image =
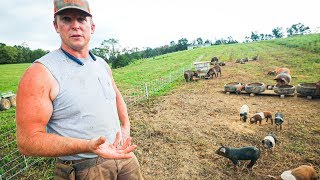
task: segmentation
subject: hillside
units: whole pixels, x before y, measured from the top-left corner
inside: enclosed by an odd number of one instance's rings
[[[257,81],[269,84],[274,83],[272,77],[268,76],[267,72],[281,66],[290,68],[292,75],[292,84],[296,85],[302,82],[315,82],[320,80],[320,45],[319,34],[243,44],[223,45],[178,52],[138,61],[126,67],[113,70],[114,78],[122,92],[130,90],[135,91],[139,85],[154,81],[159,81],[165,77],[176,75],[177,79],[171,84],[163,84],[162,95],[131,107],[129,111],[132,122],[132,134],[134,141],[139,146],[136,152],[142,166],[146,179],[160,179],[164,177],[175,179],[188,179],[194,177],[202,177],[199,179],[211,179],[215,177],[232,179],[232,166],[227,160],[218,158],[213,154],[213,150],[218,147],[219,143],[224,143],[231,146],[246,145],[255,145],[266,132],[275,130],[273,126],[266,124],[262,126],[241,124],[238,120],[238,109],[242,103],[247,103],[255,111],[266,109],[273,111],[282,111],[286,113],[288,122],[285,123],[284,129],[279,135],[283,142],[272,156],[264,156],[251,177],[263,177],[267,174],[277,175],[282,169],[291,168],[304,163],[312,163],[319,172],[319,157],[320,125],[320,120],[318,116],[320,107],[319,99],[307,100],[303,98],[289,97],[281,100],[277,97],[252,97],[231,95],[227,96],[220,92],[225,83],[235,81],[247,83]],[[25,167],[24,159],[16,150],[15,137],[15,108],[0,112],[0,173],[5,177],[27,177],[34,179],[41,177],[41,179],[51,178],[52,168],[46,168],[51,163],[51,159],[27,158],[29,166]],[[187,84],[183,79],[182,71],[189,68],[195,60],[204,61],[210,61],[213,56],[219,57],[220,61],[228,62],[222,71],[222,77]],[[19,79],[29,64],[19,64],[17,65],[0,65],[0,91],[12,90],[16,92]],[[235,64],[237,58],[252,57],[259,54],[261,60],[244,64]],[[237,179],[250,179],[246,172],[242,172]],[[14,174],[24,168],[21,173]]]

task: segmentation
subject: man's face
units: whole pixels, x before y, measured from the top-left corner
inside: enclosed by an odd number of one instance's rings
[[[62,47],[72,48],[74,50],[81,50],[88,47],[89,42],[91,38],[91,34],[93,33],[95,29],[95,25],[94,25],[90,16],[88,16],[84,13],[78,10],[72,9],[68,10],[65,10],[59,15],[55,18],[54,25],[57,33],[59,33],[62,41]]]

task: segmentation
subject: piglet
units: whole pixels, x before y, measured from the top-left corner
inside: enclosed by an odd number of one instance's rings
[[[261,153],[259,149],[255,147],[251,146],[239,148],[235,148],[224,146],[222,145],[217,151],[216,149],[216,154],[225,157],[229,159],[233,162],[235,171],[237,169],[238,161],[241,160],[251,160],[249,164],[248,163],[247,168],[252,169],[253,166],[259,158]]]
[[[279,176],[275,177],[276,176],[267,176],[269,177],[276,180],[319,180],[319,177],[313,167],[314,166],[302,165],[294,169],[285,171]]]
[[[276,130],[279,125],[281,131],[282,127],[282,123],[284,122],[284,117],[282,113],[281,112],[277,112],[276,114],[275,112],[275,118]]]
[[[275,135],[271,133],[269,133],[262,141],[263,146],[267,149],[272,150],[275,146],[277,142],[277,139]]]
[[[241,85],[237,86],[235,93],[236,91],[236,94],[241,94],[241,92],[245,90],[245,84],[241,83]]]
[[[265,111],[263,112],[256,113],[250,118],[250,122],[251,124],[256,123],[256,125],[259,120],[259,125],[261,125],[262,120],[265,119],[266,119],[266,121],[267,123],[269,118],[271,120],[271,124],[273,124],[272,113],[269,111]]]
[[[243,120],[241,121],[246,122],[248,113],[249,113],[249,109],[248,105],[244,104],[246,105],[243,105],[240,109],[240,120]]]

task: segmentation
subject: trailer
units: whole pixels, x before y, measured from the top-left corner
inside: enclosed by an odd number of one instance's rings
[[[0,110],[7,110],[11,108],[11,107],[15,107],[16,105],[16,96],[12,91],[9,91],[5,92],[0,92]]]
[[[200,78],[206,77],[205,76],[209,70],[210,68],[210,61],[206,61],[204,62],[195,62],[193,63],[194,67],[198,74]]]

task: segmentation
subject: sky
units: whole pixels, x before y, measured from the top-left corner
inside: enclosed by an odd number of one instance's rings
[[[126,47],[130,48],[137,47],[141,49],[148,47],[153,48],[170,44],[171,40],[177,43],[180,38],[187,38],[190,43],[199,37],[213,41],[231,36],[240,42],[244,40],[245,36],[250,36],[252,31],[258,33],[271,34],[273,28],[282,27],[284,30],[294,24],[301,23],[309,27],[315,32],[320,32],[320,16],[319,12],[320,0],[293,0],[289,1],[279,0],[188,0],[89,0],[91,12],[93,16],[93,20],[96,26],[96,30],[92,37],[90,48],[99,47],[103,40],[113,38],[119,40],[120,47]],[[1,0],[0,5],[0,42],[11,46],[24,44],[34,50],[39,48],[51,51],[60,47],[61,41],[59,36],[55,31],[52,23],[53,19],[53,0]]]

